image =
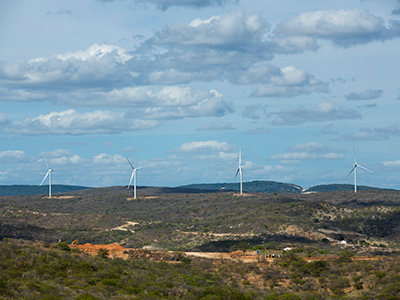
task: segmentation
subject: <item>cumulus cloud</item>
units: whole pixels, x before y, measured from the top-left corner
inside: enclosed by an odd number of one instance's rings
[[[120,133],[126,131],[142,130],[152,128],[159,126],[159,122],[152,120],[145,120],[128,118],[122,113],[113,113],[106,111],[97,111],[81,114],[71,108],[70,110],[58,112],[54,112],[44,115],[40,115],[34,119],[29,118],[22,121],[11,122],[5,125],[0,127],[0,130],[5,133],[21,135],[73,135],[96,134],[103,134]]]
[[[14,163],[23,162],[27,160],[27,157],[24,151],[18,150],[6,150],[8,151],[4,151],[0,152],[0,162],[3,163]]]
[[[230,123],[223,123],[219,124],[213,123],[207,123],[202,125],[195,131],[223,131],[236,130],[235,126],[234,128]]]
[[[282,109],[281,111],[277,113],[277,118],[273,122],[274,125],[296,125],[305,123],[310,122],[319,122],[335,120],[344,119],[354,119],[361,118],[361,115],[356,110],[340,107],[333,101],[328,101],[326,102],[322,102],[315,107],[315,109],[310,110],[302,106],[295,109],[291,108]]]
[[[194,92],[189,88],[166,87],[159,91],[154,91],[148,88],[126,89],[122,91],[113,91],[107,94],[106,98],[128,103],[132,106],[137,106],[137,109],[132,109],[125,113],[115,113],[100,110],[92,112],[81,114],[72,109],[59,112],[54,112],[34,118],[16,122],[12,122],[7,119],[5,114],[0,114],[0,130],[6,133],[25,135],[63,134],[72,135],[91,134],[114,133],[120,133],[126,131],[140,130],[154,128],[160,125],[160,121],[193,117],[212,116],[219,117],[234,111],[232,102],[221,94],[214,90],[208,91],[198,90]],[[97,104],[105,103],[108,101],[104,99]]]
[[[139,110],[130,110],[125,116],[139,117],[147,119],[167,120],[191,117],[197,117],[208,116],[221,117],[228,113],[232,113],[234,111],[233,106],[231,101],[215,90],[211,90],[210,92],[202,93],[205,97],[196,98],[195,103],[189,101],[186,105],[176,106],[151,107],[145,108],[143,112]],[[183,99],[181,100],[188,101],[188,99]]]
[[[374,90],[368,89],[365,91],[360,93],[356,93],[354,92],[346,95],[346,100],[367,100],[376,99],[382,96],[383,92],[383,90]]]
[[[273,160],[326,160],[333,160],[344,159],[344,155],[343,154],[333,153],[334,152],[323,154],[318,154],[303,152],[290,152],[282,154],[277,154],[269,157],[268,159]]]
[[[320,92],[327,93],[329,90],[329,83],[324,82],[320,80],[314,79],[316,78],[305,70],[299,69],[292,66],[287,66],[281,70],[280,74],[272,76],[268,83],[262,85],[255,91],[250,95],[261,97],[291,97],[306,94],[310,94],[314,92]]]
[[[83,51],[78,51],[47,58],[39,58],[31,60],[27,62],[4,62],[0,64],[0,82],[3,86],[15,88],[25,89],[35,87],[35,89],[42,88],[53,90],[61,88],[81,88],[90,85],[90,87],[107,87],[120,86],[131,84],[138,75],[127,68],[126,62],[132,58],[128,51],[120,47],[113,45],[101,44],[103,45],[95,44]]]
[[[362,9],[330,9],[303,13],[297,16],[291,17],[277,25],[274,32],[277,36],[306,36],[315,38],[332,40],[333,44],[343,47],[349,47],[354,45],[367,43],[373,41],[378,40],[382,41],[400,36],[400,22],[392,20],[388,21],[389,25],[387,27],[383,18],[377,17]]]
[[[218,151],[230,152],[237,149],[236,148],[235,146],[230,145],[226,142],[221,142],[214,140],[209,140],[207,141],[194,141],[185,143],[180,146],[174,150],[172,151],[177,152],[183,153],[194,152],[211,152]]]
[[[343,135],[337,139],[350,141],[357,140],[386,140],[391,138],[392,137],[396,136],[400,136],[400,124],[399,124],[388,125],[390,126],[372,128],[364,127],[357,131]]]
[[[153,38],[150,39],[146,42],[155,45],[177,45],[200,46],[220,47],[229,48],[234,50],[247,48],[251,46],[262,46],[261,39],[262,35],[268,28],[268,23],[258,14],[247,16],[242,10],[238,10],[222,15],[217,15],[207,19],[195,19],[189,24],[178,24],[167,26],[161,30],[156,32]]]

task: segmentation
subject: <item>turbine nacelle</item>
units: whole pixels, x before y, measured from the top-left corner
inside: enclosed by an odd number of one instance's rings
[[[52,182],[52,178],[51,174],[54,170],[49,167],[47,160],[44,153],[43,154],[44,158],[47,168],[47,172],[39,186],[43,186],[42,185],[48,176],[49,178],[49,198],[51,198],[51,190]]]
[[[235,175],[235,179],[239,173],[240,177],[240,195],[242,195],[243,194],[242,189],[243,171],[242,173],[243,166],[241,164],[241,147],[239,150],[239,163],[237,171]]]
[[[354,170],[354,191],[356,194],[357,190],[357,168],[360,168],[365,170],[371,173],[373,172],[365,167],[364,167],[357,163],[356,158],[355,151],[353,147],[354,161],[353,167],[346,177],[347,178]]]
[[[129,190],[130,187],[133,179],[134,179],[134,199],[136,199],[136,180],[137,182],[136,175],[138,170],[142,168],[142,167],[135,168],[131,163],[127,156],[126,158],[127,160],[132,169],[132,173],[131,176],[127,189]]]

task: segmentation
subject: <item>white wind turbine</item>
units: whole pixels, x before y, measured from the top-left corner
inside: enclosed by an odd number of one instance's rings
[[[356,157],[354,148],[353,147],[354,161],[353,167],[352,169],[346,177],[347,178],[354,170],[354,192],[357,193],[357,168],[359,167],[371,173],[373,172],[370,170],[358,164],[356,160]]]
[[[52,175],[53,169],[50,168],[48,164],[44,153],[43,154],[44,158],[47,168],[48,169],[46,174],[39,186],[41,186],[47,177],[48,175],[49,177],[49,198],[51,198],[51,194],[52,180]]]
[[[136,196],[137,177],[137,171],[142,167],[134,168],[133,166],[129,160],[127,156],[126,158],[132,169],[132,173],[127,189],[129,189],[131,185],[132,181],[133,178],[134,180],[134,199],[138,198]]]
[[[235,178],[236,178],[239,173],[240,181],[240,193],[241,197],[243,195],[242,188],[242,184],[243,176],[242,172],[243,166],[241,164],[241,149],[240,147],[239,154],[239,162],[238,169],[236,173]]]

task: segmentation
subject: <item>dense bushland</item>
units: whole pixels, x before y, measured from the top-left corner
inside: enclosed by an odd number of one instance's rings
[[[146,260],[136,260],[108,259],[104,251],[93,257],[86,254],[73,251],[64,243],[55,244],[34,242],[21,240],[5,239],[0,244],[0,299],[191,299],[372,299],[400,299],[400,262],[397,256],[388,257],[367,261],[353,261],[353,253],[343,250],[337,259],[307,262],[294,251],[290,251],[272,263],[265,262],[245,264],[239,261],[235,262],[218,259],[214,261],[205,259],[182,259],[180,263],[153,262]]]

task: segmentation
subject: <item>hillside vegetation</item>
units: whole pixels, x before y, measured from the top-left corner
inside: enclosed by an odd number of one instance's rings
[[[101,189],[100,193],[85,191],[71,193],[71,198],[50,199],[33,195],[0,197],[0,238],[20,238],[50,242],[63,241],[70,242],[77,239],[82,243],[106,243],[117,242],[130,247],[141,247],[151,245],[164,249],[177,250],[228,251],[235,249],[235,245],[243,241],[253,247],[272,241],[285,244],[302,243],[309,245],[345,240],[352,244],[358,251],[371,250],[368,246],[377,245],[375,251],[387,251],[398,246],[400,226],[400,191],[362,191],[356,194],[349,192],[340,192],[309,194],[274,194],[262,193],[243,197],[239,197],[231,193],[155,194],[151,196],[144,194],[154,190],[138,189],[139,199],[134,201],[126,201],[132,195],[126,189],[116,190]]]
[[[175,263],[157,262],[141,259],[122,260],[117,258],[109,260],[107,251],[99,249],[96,257],[71,250],[67,244],[34,243],[29,241],[5,239],[0,244],[0,299],[72,299],[76,300],[131,299],[221,299],[241,300],[260,299],[270,300],[355,299],[400,299],[400,264],[397,256],[387,257],[366,261],[353,260],[353,254],[348,251],[339,252],[338,258],[308,262],[301,256],[303,249],[288,252],[272,262],[261,261],[257,263],[245,264],[239,261],[233,261],[201,259],[192,259],[181,255],[180,261]]]
[[[144,188],[138,190],[139,199],[130,201],[132,193],[121,186],[70,192],[50,199],[36,195],[0,197],[0,299],[241,299],[361,299],[400,299],[399,273],[400,191],[329,192],[325,193],[297,194],[260,193],[241,197],[231,192],[207,193],[172,193],[176,189]],[[107,244],[116,242],[131,249],[151,246],[155,249],[173,250],[180,261],[174,263],[149,261],[144,259],[109,259],[106,249],[99,249],[95,258],[67,246],[76,238],[80,243]],[[181,251],[200,251],[229,252],[249,249],[258,250],[262,254],[258,263],[246,263],[221,259],[215,260],[185,257]],[[261,259],[267,252],[283,255],[272,263]],[[292,252],[281,251],[286,246],[293,247]],[[352,255],[362,256],[367,260],[356,260]],[[306,262],[310,256],[314,260]]]

